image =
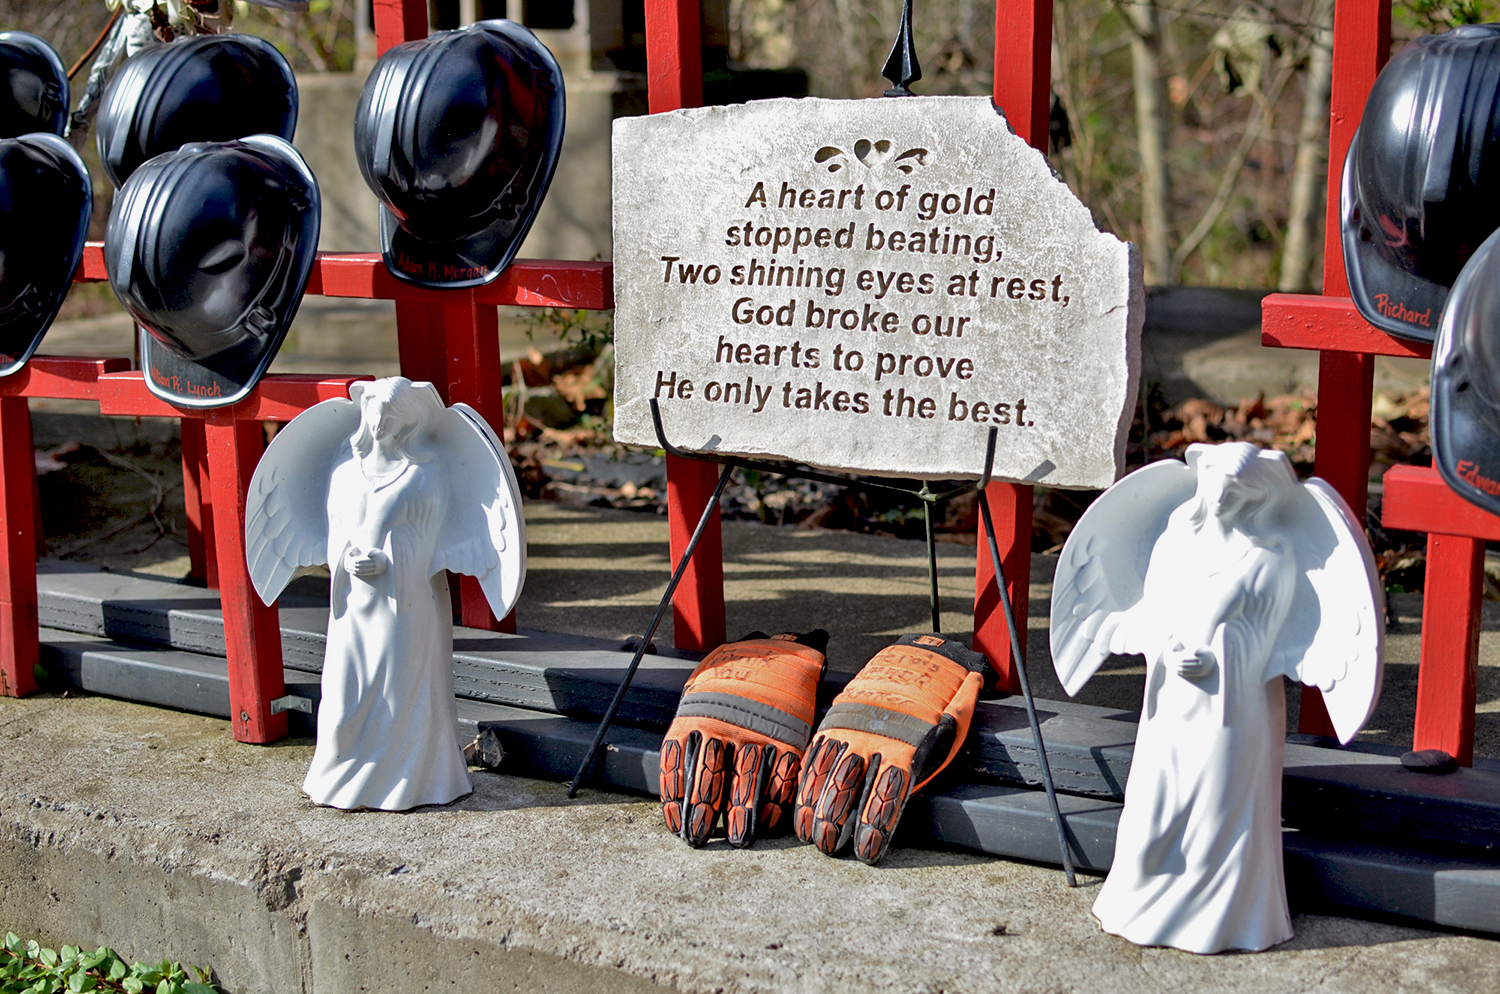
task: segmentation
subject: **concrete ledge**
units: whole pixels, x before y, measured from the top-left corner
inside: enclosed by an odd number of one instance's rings
[[[475,793],[454,805],[402,813],[344,813],[313,807],[298,791],[312,748],[306,739],[257,748],[232,742],[222,721],[101,698],[0,699],[0,925],[55,943],[110,943],[126,956],[212,964],[231,994],[424,990],[645,991],[652,983],[688,992],[1065,991],[1291,993],[1316,982],[1333,994],[1390,990],[1484,990],[1500,972],[1500,943],[1391,925],[1299,914],[1294,941],[1258,957],[1197,957],[1168,950],[1143,950],[1100,932],[1088,913],[1098,878],[1068,891],[1056,870],[965,853],[898,848],[876,869],[783,839],[733,851],[720,840],[694,851],[663,831],[656,804],[592,790],[570,804],[560,784],[478,773]]]

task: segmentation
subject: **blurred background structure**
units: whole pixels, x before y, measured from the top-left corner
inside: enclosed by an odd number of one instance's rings
[[[1320,286],[1332,0],[1057,0],[1054,11],[1052,155],[1054,165],[1104,228],[1141,245],[1149,284],[1302,291]],[[645,112],[643,0],[429,0],[432,28],[454,28],[481,18],[509,17],[535,29],[565,67],[569,100],[569,134],[555,188],[523,254],[534,257],[609,258],[609,121],[618,116]],[[702,0],[707,103],[724,103],[774,96],[871,97],[887,85],[877,74],[899,16],[900,0]],[[233,28],[271,39],[293,63],[305,92],[299,142],[325,187],[329,208],[323,247],[332,250],[374,250],[374,202],[358,179],[348,139],[357,92],[375,56],[369,0],[313,0],[301,14],[237,2]],[[990,93],[993,16],[983,0],[920,0],[913,20],[924,77],[916,90],[930,94]],[[31,31],[49,40],[70,63],[84,52],[110,16],[102,0],[0,0],[0,26]],[[1500,16],[1497,0],[1396,0],[1394,46],[1416,35]],[[99,218],[108,213],[108,191],[100,189]]]

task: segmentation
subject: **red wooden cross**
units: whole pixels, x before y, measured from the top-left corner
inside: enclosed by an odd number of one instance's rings
[[[1329,481],[1359,514],[1366,507],[1370,456],[1370,424],[1374,358],[1379,355],[1430,359],[1431,346],[1397,338],[1375,328],[1359,315],[1350,298],[1340,239],[1339,198],[1343,164],[1369,92],[1390,50],[1390,0],[1339,0],[1335,12],[1323,296],[1272,294],[1263,300],[1262,340],[1266,346],[1320,350],[1316,473]],[[1383,525],[1387,528],[1429,532],[1414,748],[1442,748],[1467,766],[1472,759],[1479,614],[1479,588],[1484,539],[1500,539],[1500,520],[1473,507],[1448,490],[1434,470],[1396,466],[1384,478]],[[1304,687],[1300,731],[1331,736],[1334,732],[1317,689]]]
[[[277,610],[261,603],[251,587],[244,557],[245,490],[264,446],[263,421],[288,421],[316,402],[347,394],[349,384],[360,377],[267,376],[249,398],[231,407],[205,411],[179,409],[152,396],[126,359],[87,359],[38,356],[24,370],[0,381],[0,527],[7,529],[0,572],[0,692],[15,696],[36,690],[32,673],[37,657],[34,502],[35,478],[27,397],[59,397],[98,400],[102,414],[175,417],[183,422],[183,464],[189,520],[189,545],[195,573],[220,590],[224,616],[234,734],[240,741],[269,742],[285,735],[285,715],[270,713],[270,701],[284,694]],[[605,262],[517,261],[490,285],[466,290],[436,291],[395,281],[377,254],[320,253],[307,293],[396,301],[400,361],[404,375],[433,382],[447,403],[466,402],[494,425],[501,424],[501,368],[496,305],[605,309],[613,307],[612,267]],[[427,34],[427,8],[423,0],[374,0],[378,50]],[[514,629],[514,618],[495,619],[476,583],[466,576],[461,587],[463,624],[473,627]],[[106,278],[101,245],[90,244],[77,279],[97,282]]]
[[[1017,132],[1045,153],[1048,142],[1052,0],[997,0],[994,98]],[[699,8],[696,0],[646,0],[648,103],[653,114],[702,104],[702,82]],[[678,648],[703,653],[724,641],[726,633],[720,522],[713,516],[673,598],[674,642]],[[1020,631],[1026,631],[1030,571],[1030,546],[1033,487],[994,482],[988,491],[1009,592]],[[717,467],[709,463],[667,456],[670,552],[673,562],[680,558],[717,482]],[[1020,686],[1010,655],[1009,638],[991,565],[982,554],[976,572],[974,647],[994,661],[1004,688],[1018,693]],[[983,548],[987,539],[980,534],[978,548]]]

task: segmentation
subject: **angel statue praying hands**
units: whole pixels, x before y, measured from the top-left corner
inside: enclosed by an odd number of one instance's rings
[[[452,653],[452,613],[447,570],[475,576],[497,617],[510,613],[525,576],[525,538],[518,484],[502,444],[478,413],[461,403],[445,409],[432,384],[393,377],[350,386],[350,400],[334,399],[310,408],[277,433],[256,470],[247,500],[246,545],[251,579],[264,602],[271,603],[295,576],[320,563],[330,566],[330,606],[315,754],[302,788],[315,803],[346,809],[369,808],[396,810],[450,802],[472,791],[459,733]]]
[[[1145,693],[1112,866],[1092,910],[1105,930],[1141,945],[1170,946],[1198,953],[1263,949],[1292,938],[1282,859],[1281,786],[1286,724],[1284,676],[1319,688],[1341,742],[1348,742],[1370,717],[1382,685],[1383,592],[1363,530],[1342,498],[1320,478],[1299,484],[1286,455],[1241,443],[1189,446],[1185,462],[1156,462],[1124,478],[1089,507],[1064,546],[1054,582],[1051,639],[1056,674],[1072,696],[1111,654],[1142,654],[1146,660]]]

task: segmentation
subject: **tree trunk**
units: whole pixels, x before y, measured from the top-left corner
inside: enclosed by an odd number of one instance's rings
[[[1304,86],[1304,100],[1291,184],[1291,196],[1286,238],[1283,249],[1278,290],[1285,292],[1307,292],[1314,288],[1311,271],[1318,235],[1318,219],[1322,214],[1320,196],[1326,175],[1331,80],[1332,0],[1317,0],[1312,20],[1313,34]]]
[[[1138,147],[1142,182],[1143,257],[1146,283],[1163,284],[1171,281],[1172,263],[1168,215],[1168,182],[1166,158],[1167,128],[1167,102],[1161,70],[1162,41],[1157,0],[1139,0],[1121,6],[1134,28],[1131,47]]]

